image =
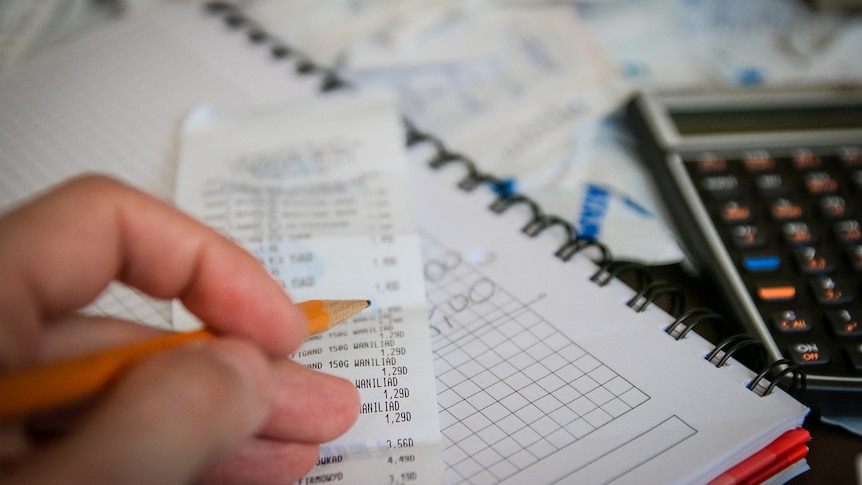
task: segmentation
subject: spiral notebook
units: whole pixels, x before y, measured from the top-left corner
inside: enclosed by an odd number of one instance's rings
[[[645,282],[635,290],[618,280],[620,273],[638,270],[629,263],[614,261],[598,242],[579,239],[573,227],[523,197],[504,191],[495,178],[408,121],[405,125],[411,191],[421,238],[446,482],[457,483],[707,483],[802,424],[808,409],[774,383],[790,371],[777,362],[752,371],[732,358],[738,342],[715,346],[689,330],[711,315],[705,310],[680,308],[670,316],[651,302],[669,287]],[[0,120],[0,209],[7,207],[65,177],[88,170],[114,175],[168,200],[173,196],[176,168],[175,148],[182,119],[195,107],[205,103],[226,107],[304,99],[347,86],[335,73],[302,56],[299,46],[282,45],[234,7],[183,2],[160,5],[59,48],[0,78],[0,98],[4,107]],[[118,286],[98,302],[97,309],[170,328],[170,307]],[[791,477],[807,468],[802,456],[775,473],[776,480]],[[393,483],[423,483],[408,472],[393,477]],[[390,456],[409,463],[410,453],[402,450]],[[339,464],[321,463],[319,471]]]

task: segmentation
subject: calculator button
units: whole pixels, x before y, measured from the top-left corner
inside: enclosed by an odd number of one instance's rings
[[[744,165],[746,170],[752,172],[759,172],[773,170],[775,169],[776,165],[775,159],[767,152],[762,150],[755,151],[746,153],[744,160]]]
[[[811,170],[820,168],[822,165],[822,159],[816,155],[807,150],[798,150],[793,157],[793,165],[798,170]]]
[[[753,180],[759,194],[763,198],[773,198],[785,195],[789,192],[789,188],[780,175],[776,174],[764,174],[757,177]]]
[[[804,178],[804,184],[809,194],[813,195],[817,195],[835,192],[838,188],[838,183],[830,174],[826,172],[819,171],[806,174]]]
[[[843,147],[839,158],[842,164],[846,168],[855,168],[862,167],[862,148],[858,147]]]
[[[711,154],[703,154],[696,162],[697,169],[699,173],[711,173],[722,172],[727,169],[727,163],[725,159]]]
[[[724,200],[739,197],[740,191],[738,179],[732,175],[717,175],[703,178],[702,183],[703,189],[715,200]]]
[[[847,345],[845,349],[850,359],[851,364],[853,368],[857,371],[862,371],[862,343]]]
[[[797,219],[801,218],[803,213],[801,205],[795,203],[788,199],[781,198],[774,201],[770,204],[770,213],[775,220],[782,221]]]
[[[762,247],[767,244],[767,238],[757,226],[751,225],[739,225],[741,226],[736,226],[731,229],[731,240],[735,247],[739,249],[752,249]]]
[[[841,337],[857,337],[862,336],[862,324],[860,324],[859,317],[862,316],[862,310],[858,309],[851,310],[841,310],[831,311],[826,313],[827,320],[835,334]]]
[[[858,272],[862,270],[862,245],[855,245],[847,248],[846,251],[849,261],[854,270]]]
[[[818,275],[827,274],[833,272],[836,267],[836,263],[833,258],[820,252],[815,247],[803,247],[794,252],[794,256],[799,269],[803,274],[812,275]]]
[[[794,333],[810,331],[813,327],[813,323],[808,313],[804,312],[797,312],[793,310],[788,310],[776,313],[771,316],[770,321],[775,329],[782,333]]]
[[[725,223],[741,223],[750,222],[752,218],[752,209],[746,204],[741,204],[735,201],[729,201],[721,206],[720,211],[720,216]]]
[[[780,267],[781,261],[779,257],[775,255],[766,255],[764,256],[751,256],[743,258],[743,267],[750,272],[762,272],[775,271]]]
[[[852,207],[848,206],[844,198],[840,196],[828,196],[820,199],[819,204],[820,211],[823,216],[828,219],[841,219],[851,216],[853,212]]]
[[[840,243],[849,244],[855,244],[862,243],[862,230],[858,221],[854,220],[845,220],[835,224],[834,229],[836,237]]]
[[[837,280],[827,277],[821,277],[810,281],[809,286],[816,300],[822,305],[836,305],[848,303],[853,300],[854,296],[852,290],[845,280]]]
[[[813,244],[817,241],[817,237],[808,224],[804,222],[791,222],[789,223],[785,223],[782,227],[782,233],[786,243],[793,246],[805,245],[809,245]]]
[[[769,302],[784,301],[788,301],[794,299],[796,295],[796,289],[793,285],[775,284],[763,284],[756,286],[756,294],[761,300]]]
[[[829,362],[829,355],[826,349],[814,342],[806,342],[793,345],[788,348],[788,355],[792,361],[798,365],[810,365],[825,364]]]

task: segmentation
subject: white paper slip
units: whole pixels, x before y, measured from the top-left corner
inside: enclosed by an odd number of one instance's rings
[[[310,368],[337,375],[356,383],[363,403],[358,422],[343,437],[322,446],[319,464],[306,476],[307,484],[337,480],[346,483],[440,483],[443,472],[433,366],[419,242],[408,197],[403,132],[394,98],[378,91],[360,94],[351,93],[242,112],[221,112],[200,108],[185,122],[180,151],[176,199],[178,206],[229,236],[256,256],[296,302],[312,299],[370,299],[373,305],[348,322],[324,334],[311,337],[292,357]],[[198,325],[177,303],[174,313],[174,328],[184,329]]]

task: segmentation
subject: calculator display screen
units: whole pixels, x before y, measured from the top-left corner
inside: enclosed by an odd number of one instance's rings
[[[669,114],[680,135],[685,136],[738,133],[758,133],[821,130],[856,129],[862,128],[862,103],[849,103],[841,106],[823,106],[736,108],[703,110],[685,109],[670,109]]]

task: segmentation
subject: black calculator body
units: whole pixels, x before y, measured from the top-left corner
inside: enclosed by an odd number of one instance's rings
[[[862,90],[846,87],[832,90],[752,90],[711,93],[639,94],[628,104],[626,115],[638,143],[639,155],[651,173],[670,222],[692,265],[713,282],[724,308],[716,308],[758,339],[772,363],[782,359],[806,372],[806,390],[797,396],[822,415],[862,415]]]

